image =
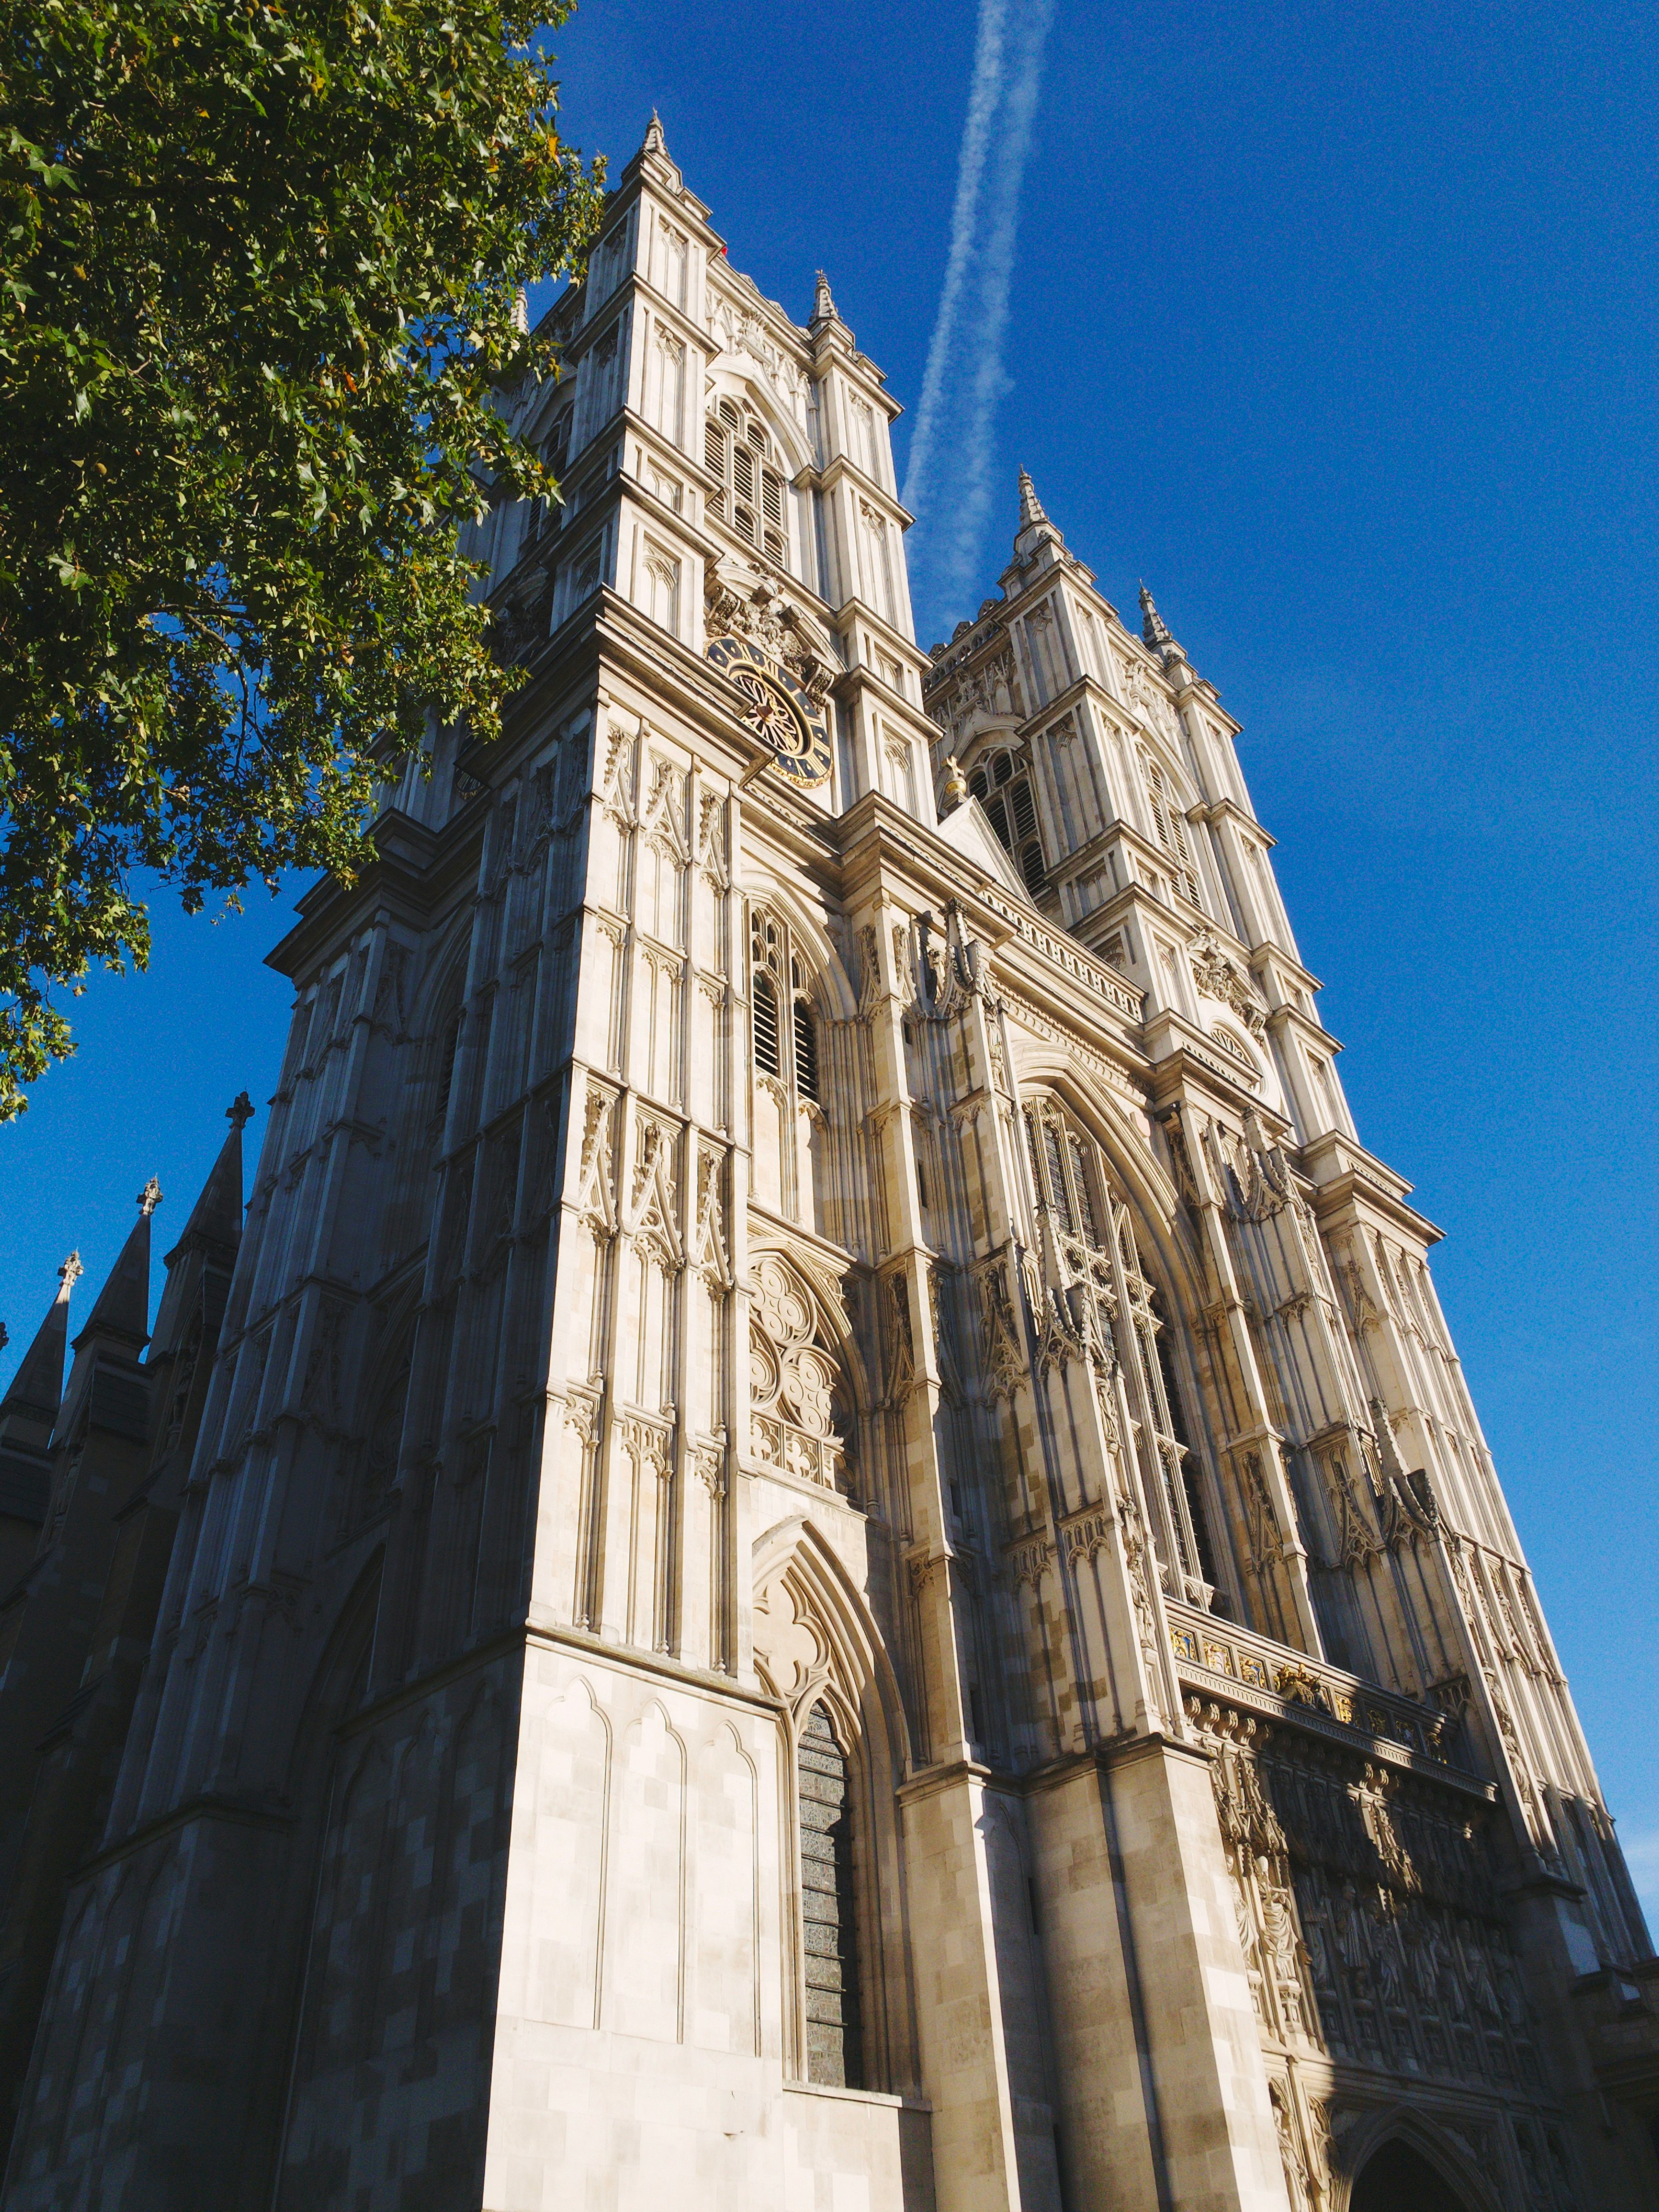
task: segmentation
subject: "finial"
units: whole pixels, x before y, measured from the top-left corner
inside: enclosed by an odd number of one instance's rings
[[[956,757],[948,755],[945,761],[946,776],[943,794],[945,803],[945,812],[952,811],[966,801],[969,795],[969,787]]]
[[[1139,586],[1139,601],[1143,615],[1143,640],[1149,647],[1160,647],[1175,643],[1170,633],[1159,615],[1149,592],[1142,580]]]
[[[74,1284],[84,1272],[78,1251],[72,1249],[58,1272],[60,1285],[59,1301],[66,1301],[70,1295]]]
[[[816,281],[813,309],[811,322],[811,326],[838,319],[827,275],[820,269],[816,273]]]
[[[163,1195],[157,1177],[152,1176],[138,1195],[137,1201],[143,1216],[148,1218],[163,1200]]]
[[[1019,518],[1021,529],[1048,522],[1048,519],[1036,492],[1034,483],[1029,472],[1022,466],[1018,472],[1020,509]]]
[[[642,154],[665,155],[665,142],[659,112],[653,108],[641,148]]]
[[[236,1132],[240,1134],[248,1121],[254,1117],[255,1111],[246,1090],[239,1093],[230,1107],[226,1109],[226,1118],[232,1122]]]
[[[515,289],[513,310],[513,322],[514,330],[521,336],[527,336],[530,327],[528,300],[526,288],[520,283]]]

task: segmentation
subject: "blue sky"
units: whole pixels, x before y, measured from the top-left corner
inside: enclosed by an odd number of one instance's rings
[[[1058,0],[1033,93],[1000,362],[981,250],[1008,204],[1008,110],[997,111],[950,390],[989,392],[984,446],[951,453],[948,481],[966,483],[982,456],[994,497],[982,538],[930,508],[918,617],[926,644],[992,589],[1013,527],[1013,471],[1030,466],[1052,515],[1126,612],[1143,575],[1194,660],[1245,726],[1242,753],[1308,963],[1319,974],[1361,1133],[1447,1232],[1436,1276],[1640,1885],[1659,1908],[1653,1436],[1658,1431],[1654,825],[1659,641],[1654,510],[1657,16],[1638,8],[1467,4],[1457,11],[1170,4],[1128,9]],[[975,9],[589,0],[559,38],[569,136],[626,160],[653,106],[738,265],[805,320],[816,267],[907,408],[919,400],[945,264],[975,50]],[[259,961],[289,918],[264,900],[216,927],[158,903],[156,960],[148,978],[96,982],[82,1005],[82,1052],[0,1141],[0,1309],[20,1352],[72,1243],[98,1280],[157,1171],[176,1235],[242,1086],[262,1102],[274,1085],[289,994]],[[1007,70],[1044,7],[1009,15]]]

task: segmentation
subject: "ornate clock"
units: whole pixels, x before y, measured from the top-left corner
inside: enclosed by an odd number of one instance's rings
[[[727,635],[714,639],[707,648],[707,658],[728,675],[746,700],[744,720],[774,752],[779,772],[800,788],[817,787],[829,779],[834,758],[825,715],[804,686],[746,640]]]

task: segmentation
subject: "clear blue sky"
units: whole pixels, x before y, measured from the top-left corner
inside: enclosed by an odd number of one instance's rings
[[[1641,1886],[1659,1906],[1654,1437],[1659,1431],[1656,1343],[1655,705],[1659,678],[1654,507],[1657,15],[1638,6],[1112,7],[1058,0],[1025,170],[1001,392],[990,424],[996,504],[966,600],[918,607],[925,644],[993,588],[1012,528],[1013,470],[1024,461],[1073,545],[1126,611],[1144,575],[1176,633],[1245,728],[1242,752],[1308,963],[1320,975],[1360,1130],[1449,1235],[1435,1261],[1443,1297]],[[589,1],[559,39],[571,137],[626,160],[652,108],[740,267],[804,320],[816,266],[900,399],[915,405],[940,289],[975,40],[974,9]],[[288,916],[264,902],[216,928],[161,907],[150,976],[96,985],[82,1004],[82,1053],[0,1140],[0,1307],[19,1352],[73,1243],[97,1283],[155,1170],[176,1235],[239,1089],[269,1096],[287,1017],[287,989],[259,963]]]

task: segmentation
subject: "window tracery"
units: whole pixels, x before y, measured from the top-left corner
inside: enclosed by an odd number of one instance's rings
[[[709,499],[710,512],[729,523],[737,534],[780,563],[787,565],[788,550],[784,505],[784,479],[776,465],[775,450],[768,432],[749,403],[723,397],[704,422],[704,459],[706,469],[720,487]]]
[[[1070,1324],[1085,1340],[1110,1378],[1123,1374],[1136,1424],[1148,1497],[1158,1501],[1165,1582],[1171,1594],[1207,1606],[1216,1580],[1212,1553],[1159,1293],[1143,1268],[1127,1202],[1113,1187],[1101,1149],[1054,1098],[1043,1097],[1024,1108],[1026,1144],[1036,1206],[1048,1224]]]
[[[837,1492],[844,1489],[844,1445],[836,1422],[843,1382],[838,1361],[823,1340],[815,1302],[787,1262],[774,1254],[762,1260],[755,1269],[750,1337],[750,1400],[754,1455],[763,1465]]]
[[[1012,856],[1033,897],[1042,895],[1048,884],[1036,805],[1029,774],[1007,750],[988,756],[969,777],[969,788],[981,804],[1000,842]]]

